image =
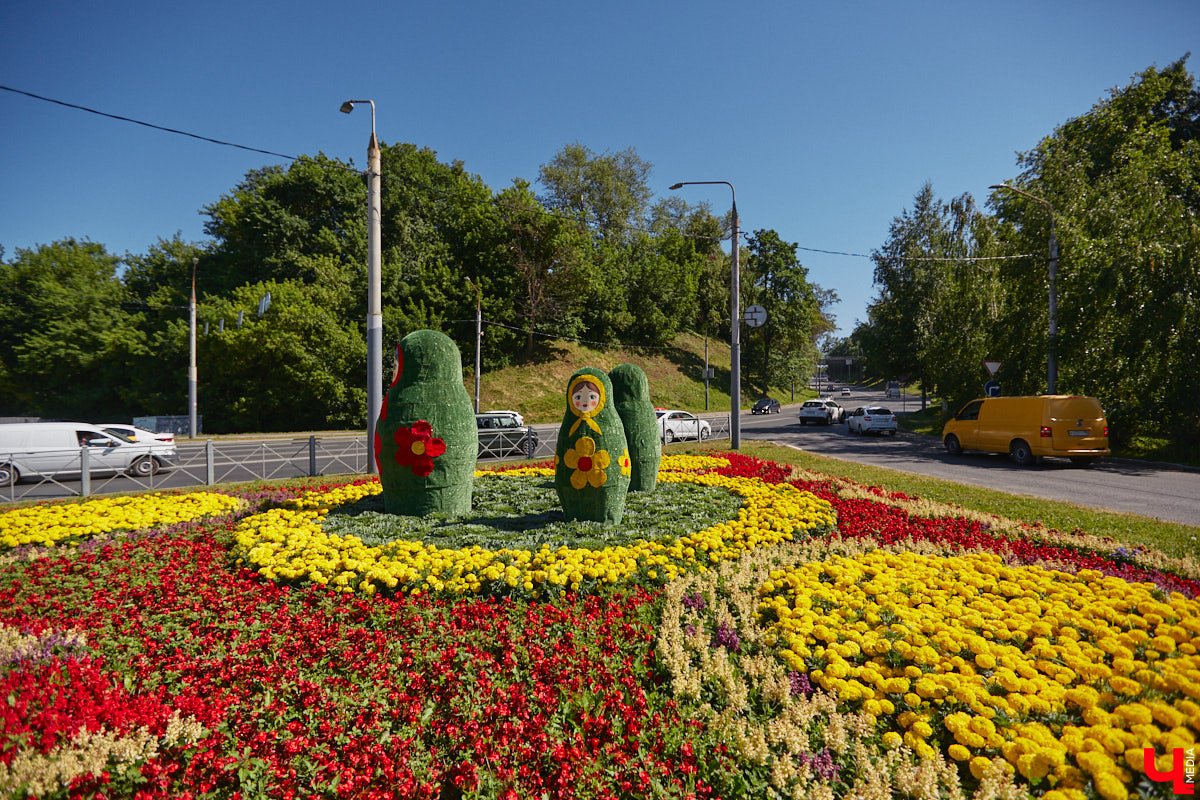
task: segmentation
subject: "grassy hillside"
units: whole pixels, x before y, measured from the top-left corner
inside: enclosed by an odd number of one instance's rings
[[[693,334],[683,334],[676,338],[671,349],[599,349],[571,342],[554,341],[541,344],[533,360],[490,371],[485,361],[481,373],[480,404],[481,410],[510,409],[522,413],[529,422],[559,422],[563,413],[566,385],[571,375],[582,366],[594,366],[608,371],[620,363],[632,363],[642,368],[648,377],[655,406],[702,412],[706,409],[703,375],[705,347],[704,337]],[[729,409],[730,350],[729,343],[710,339],[708,343],[709,364],[716,370],[709,389],[709,410]],[[750,407],[757,395],[746,379],[746,354],[743,348],[742,367],[743,407]],[[790,386],[772,389],[771,395],[785,403],[791,401]],[[468,373],[465,384],[470,395],[474,393],[474,374]],[[802,397],[798,387],[796,397]]]

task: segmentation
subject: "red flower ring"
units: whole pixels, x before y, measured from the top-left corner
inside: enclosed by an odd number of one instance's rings
[[[393,436],[398,447],[395,456],[397,463],[411,468],[414,475],[425,477],[433,472],[433,459],[444,454],[446,447],[443,440],[433,437],[431,425],[426,420],[419,420],[409,428],[399,428]]]

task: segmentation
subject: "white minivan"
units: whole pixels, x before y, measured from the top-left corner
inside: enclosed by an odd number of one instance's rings
[[[23,476],[53,476],[81,473],[82,449],[86,447],[89,472],[125,472],[138,477],[148,477],[155,474],[163,467],[170,466],[176,454],[175,444],[146,444],[134,442],[86,423],[67,422],[0,424],[0,487],[13,485]]]

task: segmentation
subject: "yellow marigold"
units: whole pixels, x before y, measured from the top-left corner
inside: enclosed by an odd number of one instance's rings
[[[949,756],[956,761],[968,761],[971,757],[971,751],[966,747],[960,744],[952,744],[948,749]]]

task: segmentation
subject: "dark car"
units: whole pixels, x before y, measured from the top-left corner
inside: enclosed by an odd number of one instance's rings
[[[756,401],[751,410],[751,414],[761,414],[780,413],[781,410],[779,401],[768,397],[763,397]]]
[[[532,458],[537,449],[538,441],[537,432],[531,427],[521,424],[514,412],[491,412],[476,415],[479,446],[478,458],[501,458],[514,456]]]

